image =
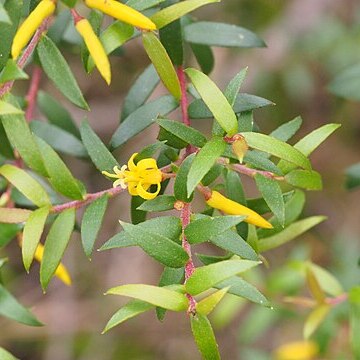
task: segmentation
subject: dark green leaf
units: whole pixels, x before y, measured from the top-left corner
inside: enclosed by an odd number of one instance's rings
[[[104,195],[96,200],[91,204],[87,207],[84,213],[81,224],[81,236],[83,248],[86,255],[89,259],[91,257],[95,242],[102,223],[105,212],[107,207],[108,201],[108,195]]]
[[[133,112],[122,122],[113,135],[110,143],[113,149],[114,149],[120,146],[149,126],[156,121],[157,116],[164,116],[176,109],[178,105],[177,101],[171,96],[163,96],[155,100],[140,107],[135,111]]]
[[[245,111],[241,113],[237,113],[238,119],[239,128],[239,132],[249,132],[253,131],[254,123],[253,111],[251,110],[249,111]]]
[[[193,335],[198,348],[204,360],[220,360],[220,356],[214,332],[208,319],[205,315],[201,315],[199,312],[195,315],[190,315],[191,322],[191,326]]]
[[[153,211],[159,212],[162,211],[170,210],[174,209],[174,204],[176,200],[174,196],[168,195],[161,195],[154,198],[156,199],[146,201],[144,202],[137,208],[138,210],[154,212]]]
[[[139,11],[142,11],[152,7],[156,6],[165,1],[166,0],[129,0],[125,3],[129,6]]]
[[[360,163],[358,163],[356,164],[351,166],[347,168],[345,173],[346,175],[346,183],[345,181],[346,188],[350,190],[358,187],[359,185],[360,187]]]
[[[19,303],[0,283],[0,315],[1,315],[14,320],[20,323],[31,326],[42,326],[43,324],[39,322],[33,314]]]
[[[43,290],[45,291],[58,266],[59,265],[69,241],[75,224],[75,209],[69,209],[59,214],[52,225],[45,241],[44,252],[40,268],[40,280]]]
[[[95,166],[101,171],[107,171],[111,172],[115,166],[120,166],[116,160],[97,135],[91,128],[88,122],[84,120],[81,125],[80,131],[82,140],[91,159]]]
[[[263,40],[259,38],[256,34],[244,28],[234,25],[222,23],[210,22],[196,22],[185,27],[184,32],[184,37],[187,42],[211,46],[230,47],[250,48],[259,47],[264,47],[266,46]]]
[[[210,74],[214,67],[214,62],[215,62],[213,53],[211,48],[207,46],[198,44],[190,44],[192,50],[201,69],[203,73],[207,74],[206,75]]]
[[[195,154],[192,154],[186,158],[182,163],[179,169],[178,170],[174,185],[174,194],[176,199],[185,202],[189,202],[192,200],[193,194],[191,194],[188,198],[187,191],[187,184],[188,174],[193,162],[194,158],[195,158]]]
[[[246,76],[248,68],[247,67],[243,69],[229,82],[229,83],[224,93],[224,94],[228,101],[231,106],[234,106],[237,96],[240,90],[242,84]]]
[[[205,145],[197,154],[192,163],[188,174],[187,185],[187,194],[191,195],[194,190],[199,183],[212,167],[225,150],[226,144],[222,138],[215,137],[205,144]]]
[[[46,36],[43,36],[37,46],[37,52],[43,69],[49,78],[53,81],[55,85],[63,94],[66,97],[73,103],[81,108],[88,110],[89,108],[73,75],[66,61],[52,40]]]
[[[302,118],[300,117],[296,117],[296,118],[278,127],[277,129],[270,133],[270,137],[271,136],[277,139],[285,142],[292,138],[299,129],[302,123]]]
[[[139,196],[132,196],[131,199],[131,220],[132,224],[138,224],[145,221],[147,216],[147,212],[142,210],[137,209],[146,201],[146,200],[142,198]],[[150,192],[154,190],[150,188]]]
[[[322,188],[322,181],[321,176],[318,172],[311,170],[312,171],[306,170],[293,170],[291,171],[285,175],[285,181],[290,184],[297,187],[303,188],[309,190],[321,190]]]
[[[7,245],[15,236],[21,229],[21,226],[16,224],[0,224],[0,248],[1,248]]]
[[[223,165],[219,164],[215,164],[208,172],[203,178],[202,181],[201,181],[204,186],[207,186],[214,182],[221,174],[223,170]]]
[[[14,159],[14,156],[12,147],[8,139],[4,128],[0,119],[0,155],[1,155],[8,159]]]

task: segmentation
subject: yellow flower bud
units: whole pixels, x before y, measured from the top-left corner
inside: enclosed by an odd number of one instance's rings
[[[54,12],[56,7],[54,2],[51,0],[42,0],[37,6],[29,15],[21,25],[17,31],[13,40],[11,52],[13,59],[16,59],[27,44],[37,29],[38,29],[42,22]]]
[[[205,202],[210,206],[223,212],[230,215],[242,215],[247,216],[244,221],[250,224],[256,225],[256,226],[264,228],[269,229],[273,228],[272,224],[270,223],[257,213],[254,211],[238,203],[227,198],[218,192],[216,191],[212,191],[210,198]]]
[[[276,350],[275,355],[275,360],[309,360],[314,359],[318,352],[318,348],[317,344],[311,341],[300,341],[296,342],[292,342],[281,346]]]
[[[124,22],[145,30],[155,30],[156,26],[151,20],[139,12],[132,8],[128,6],[117,1],[111,0],[85,0],[86,5],[91,8],[97,9],[104,13]]]
[[[102,44],[97,36],[94,32],[88,20],[84,18],[80,19],[82,20],[77,21],[75,27],[82,37],[100,73],[107,83],[110,84],[111,80],[111,75],[110,64],[106,53],[104,49]]]

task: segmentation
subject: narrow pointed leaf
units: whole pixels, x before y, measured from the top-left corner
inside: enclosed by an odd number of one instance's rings
[[[335,297],[341,295],[344,291],[344,290],[338,279],[328,271],[325,269],[316,264],[312,263],[311,262],[308,266],[310,267],[321,287],[324,291],[330,295]]]
[[[3,360],[20,360],[14,356],[3,348],[1,346],[0,348],[0,358]]]
[[[4,101],[0,100],[0,116],[3,115],[10,115],[23,114],[23,111],[12,105]]]
[[[60,213],[52,225],[45,242],[43,257],[40,268],[40,279],[43,290],[45,291],[58,266],[59,265],[69,241],[75,224],[75,209],[70,209]]]
[[[194,194],[190,194],[188,197],[187,186],[188,174],[194,160],[195,156],[195,154],[191,154],[184,160],[180,166],[180,167],[177,172],[174,185],[174,194],[176,199],[182,201],[187,202],[191,202],[193,195]]]
[[[197,44],[190,44],[190,46],[201,69],[203,73],[207,75],[210,74],[214,67],[215,60],[214,59],[214,55],[212,49],[208,46]]]
[[[321,176],[318,172],[311,170],[292,170],[285,175],[285,181],[290,184],[297,187],[303,188],[307,190],[321,190],[322,188],[322,181]]]
[[[236,99],[247,73],[248,69],[248,67],[242,69],[229,83],[224,93],[224,94],[228,101],[231,106],[234,106]]]
[[[352,350],[354,354],[355,358],[360,358],[360,344],[358,340],[358,335],[360,331],[360,287],[355,285],[349,292],[350,314],[350,338]]]
[[[307,339],[312,335],[321,324],[331,309],[330,305],[325,304],[320,306],[319,306],[312,311],[307,318],[305,322],[303,333],[304,333],[304,338]]]
[[[299,116],[294,119],[280,126],[272,132],[269,135],[277,139],[285,142],[287,141],[294,136],[299,129],[302,123],[302,118]]]
[[[14,60],[10,59],[9,59],[6,64],[6,65],[0,74],[0,84],[4,83],[8,81],[24,79],[28,79],[29,77],[17,64]]]
[[[187,309],[188,305],[188,300],[185,294],[180,293],[166,288],[143,284],[130,284],[126,285],[115,287],[108,290],[106,294],[120,295],[132,297],[139,300],[145,301],[153,305],[161,307],[169,310],[176,311],[183,311]]]
[[[197,303],[196,308],[197,312],[205,316],[211,313],[217,305],[222,299],[228,291],[230,287],[228,287],[217,291],[209,296],[203,299],[199,302]]]
[[[22,255],[24,266],[28,273],[34,257],[35,252],[39,243],[45,224],[47,218],[49,213],[49,207],[44,207],[33,211],[25,225],[23,233],[22,246]]]
[[[139,210],[151,212],[159,212],[174,209],[174,205],[176,200],[174,196],[168,195],[161,195],[154,198],[156,199],[146,201],[141,204],[137,209]]]
[[[26,209],[14,208],[8,208],[0,207],[0,223],[12,223],[14,224],[19,223],[26,222],[31,214],[31,211]]]
[[[257,265],[261,262],[246,260],[226,260],[221,262],[201,267],[196,269],[193,273],[188,279],[185,286],[188,293],[192,295],[196,295],[211,288],[217,284],[237,274],[248,270]]]

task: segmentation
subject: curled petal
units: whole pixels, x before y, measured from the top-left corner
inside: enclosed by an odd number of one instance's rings
[[[138,195],[144,199],[148,200],[152,200],[153,199],[159,194],[161,187],[160,183],[157,183],[157,189],[155,193],[153,193],[146,191],[149,186],[147,186],[140,181],[137,187],[137,191]]]
[[[138,155],[138,153],[134,153],[130,158],[128,161],[128,165],[129,171],[133,172],[136,171],[136,167],[137,168],[134,162],[134,158]]]
[[[126,189],[127,185],[125,184],[125,180],[123,179],[120,179],[116,180],[113,184],[114,189],[115,187],[119,186],[123,189]]]
[[[137,165],[136,165],[139,171],[143,171],[148,170],[157,169],[157,167],[156,160],[151,158],[146,158],[148,159],[143,159],[138,162]]]
[[[137,182],[129,182],[128,184],[128,188],[129,194],[133,196],[137,196],[138,194],[137,188],[138,184]]]
[[[108,177],[113,178],[117,178],[120,177],[116,174],[113,174],[106,171],[102,171],[102,174]]]

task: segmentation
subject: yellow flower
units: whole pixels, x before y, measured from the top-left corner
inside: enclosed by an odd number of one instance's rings
[[[292,342],[281,346],[275,351],[275,360],[309,360],[314,359],[318,352],[318,348],[317,344],[312,341],[300,341],[296,342]]]
[[[114,0],[85,0],[85,2],[88,7],[96,9],[119,20],[145,30],[155,30],[156,26],[151,20],[139,12],[132,8],[126,5]]]
[[[104,49],[102,44],[97,36],[94,32],[88,20],[82,17],[79,21],[76,21],[75,27],[82,37],[100,73],[107,83],[109,85],[111,81],[111,75],[110,64],[106,53]]]
[[[238,203],[227,198],[218,192],[213,190],[210,197],[205,201],[208,205],[225,213],[231,215],[243,215],[247,216],[244,221],[250,224],[256,225],[256,226],[269,229],[273,228],[272,224],[271,224],[257,213],[254,211]]]
[[[29,15],[21,25],[17,31],[13,40],[11,52],[13,59],[16,59],[27,44],[37,29],[38,29],[42,22],[54,12],[56,7],[54,1],[50,0],[42,0],[36,7]]]
[[[155,159],[149,158],[140,160],[135,166],[134,159],[138,153],[134,153],[130,158],[127,165],[123,165],[120,170],[116,165],[113,169],[114,174],[110,173],[106,171],[102,171],[102,174],[112,178],[117,178],[113,185],[114,187],[121,186],[123,189],[128,188],[129,193],[134,196],[139,196],[147,200],[154,199],[159,193],[161,188],[162,174],[158,168]],[[151,185],[157,185],[157,190],[153,193],[147,191]]]

